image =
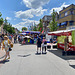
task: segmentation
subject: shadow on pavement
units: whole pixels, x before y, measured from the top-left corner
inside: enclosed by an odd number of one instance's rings
[[[27,57],[31,55],[32,54],[27,54],[29,55],[18,55],[18,57]]]
[[[50,52],[61,58],[65,60],[75,59],[75,56],[69,55],[63,56],[62,54],[62,50],[60,49],[56,49],[52,50],[47,50]]]
[[[36,45],[34,44],[20,44],[20,46],[29,45]]]
[[[1,59],[5,57],[5,55],[1,57],[0,58]]]
[[[71,67],[75,69],[75,65],[70,65]]]
[[[46,50],[48,51],[61,58],[68,61],[71,60],[75,60],[75,55],[69,55],[63,56],[62,54],[62,50],[60,49],[54,49],[52,50]],[[73,65],[69,64],[69,66],[73,67],[75,70],[75,65]]]
[[[1,59],[0,64],[6,64],[4,63],[9,62],[9,60],[2,60]]]

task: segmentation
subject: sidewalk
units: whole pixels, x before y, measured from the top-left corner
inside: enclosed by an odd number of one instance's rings
[[[4,59],[2,58],[5,54],[5,52],[0,49],[0,61]],[[2,65],[2,63],[0,63],[0,68]]]
[[[0,48],[0,60],[4,59],[2,58],[5,54],[4,50],[1,50]]]

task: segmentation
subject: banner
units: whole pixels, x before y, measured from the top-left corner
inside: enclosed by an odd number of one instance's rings
[[[66,36],[58,36],[57,38],[57,42],[60,43],[64,43],[64,38],[65,40]]]
[[[64,50],[64,44],[60,43],[56,44],[59,46],[57,47]],[[69,46],[68,51],[75,51],[75,46]]]
[[[1,32],[1,26],[0,28],[0,34]]]
[[[73,31],[72,32],[72,45],[75,45],[75,30]]]

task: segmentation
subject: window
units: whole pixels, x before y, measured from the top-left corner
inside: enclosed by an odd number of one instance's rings
[[[60,17],[61,19],[61,15],[60,13]]]
[[[73,25],[73,22],[68,23],[71,25]]]
[[[75,14],[74,13],[73,9],[72,11],[70,11],[71,14]]]
[[[69,15],[67,14],[69,13],[65,12],[65,16]]]
[[[47,21],[47,17],[45,15],[45,21]]]
[[[69,25],[73,25],[74,23],[74,21],[69,21]]]

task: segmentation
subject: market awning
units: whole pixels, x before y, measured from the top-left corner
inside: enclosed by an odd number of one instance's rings
[[[19,33],[22,35],[26,35],[26,33]]]
[[[71,35],[71,31],[75,30],[75,29],[70,29],[72,30],[64,30],[51,32],[48,32],[48,35],[52,35],[61,36],[62,35],[67,36]]]
[[[36,33],[39,34],[41,33],[39,31],[24,31],[21,33],[25,33],[36,34]]]
[[[62,23],[58,23],[57,26],[60,26],[61,24]]]
[[[70,23],[75,22],[72,20],[70,21],[68,22]]]
[[[32,38],[30,36],[26,36],[23,38]]]
[[[67,21],[62,23],[60,24],[62,25],[67,25]]]

